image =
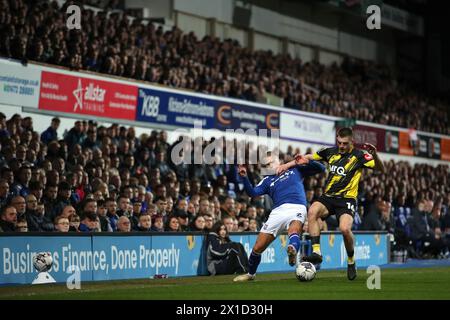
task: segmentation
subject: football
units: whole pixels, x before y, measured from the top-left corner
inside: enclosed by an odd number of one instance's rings
[[[40,272],[47,272],[52,267],[53,261],[52,257],[50,252],[42,252],[37,254],[36,254],[33,259],[33,264],[37,271]]]
[[[297,266],[296,271],[296,276],[298,280],[302,282],[311,281],[315,278],[316,273],[316,269],[315,267],[312,263],[308,262],[302,262]]]

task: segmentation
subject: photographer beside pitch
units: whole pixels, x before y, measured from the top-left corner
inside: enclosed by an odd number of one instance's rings
[[[353,144],[353,132],[351,128],[341,128],[337,134],[337,146],[323,149],[313,154],[301,155],[297,155],[294,160],[288,163],[281,165],[277,168],[277,174],[281,174],[293,167],[300,164],[305,164],[312,160],[323,161],[329,163],[329,175],[326,182],[323,195],[313,203],[308,212],[308,225],[313,251],[311,255],[303,257],[303,261],[307,261],[317,265],[322,262],[322,256],[320,248],[320,237],[319,218],[325,219],[330,214],[335,214],[339,224],[339,228],[342,233],[348,257],[347,272],[347,276],[349,280],[354,280],[357,276],[354,255],[354,237],[351,230],[357,206],[358,185],[363,168],[369,168],[384,172],[384,166],[377,154],[375,146],[365,142],[364,147],[367,151],[356,149]]]

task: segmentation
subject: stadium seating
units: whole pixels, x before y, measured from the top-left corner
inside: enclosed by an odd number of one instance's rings
[[[96,14],[91,10],[84,10],[81,30],[67,30],[64,23],[65,11],[56,2],[14,1],[0,1],[0,44],[0,55],[25,61],[29,60],[54,64],[77,70],[88,70],[202,92],[254,101],[267,102],[267,95],[272,100],[282,99],[284,107],[426,131],[446,134],[450,133],[448,102],[424,96],[419,89],[398,81],[387,67],[372,62],[346,58],[341,65],[334,64],[326,66],[314,61],[306,63],[286,55],[276,55],[267,51],[251,51],[232,39],[220,40],[209,36],[199,39],[192,33],[185,33],[176,27],[166,32],[152,24],[145,25],[136,19],[132,22],[116,11],[110,14],[102,11]],[[117,8],[117,1],[91,1],[87,3],[100,4],[104,8]]]

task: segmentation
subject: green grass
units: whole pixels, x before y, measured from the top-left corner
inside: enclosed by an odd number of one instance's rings
[[[368,290],[365,282],[369,276],[362,267],[359,271],[358,278],[354,281],[348,281],[344,270],[320,271],[314,281],[306,283],[298,282],[293,273],[259,274],[254,282],[238,283],[232,283],[233,276],[199,277],[114,281],[82,283],[80,290],[68,290],[64,284],[31,286],[0,287],[0,300],[9,299],[122,299],[205,300],[271,299],[303,300],[311,299],[450,299],[450,267],[434,267],[430,268],[381,269],[381,290]]]

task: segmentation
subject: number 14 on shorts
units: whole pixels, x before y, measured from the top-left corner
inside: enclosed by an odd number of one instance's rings
[[[355,205],[349,202],[346,202],[347,206],[347,208],[353,212],[355,212]]]

